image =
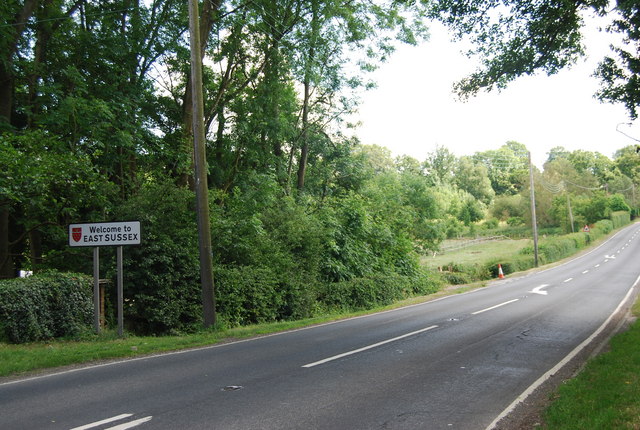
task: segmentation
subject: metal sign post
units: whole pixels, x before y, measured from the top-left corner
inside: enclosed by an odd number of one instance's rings
[[[94,279],[93,290],[94,312],[94,329],[97,334],[101,333],[100,332],[100,301],[99,278],[99,247],[95,247],[93,250],[93,273]]]
[[[117,288],[118,326],[118,333],[119,337],[123,337],[123,247],[118,245],[117,250]]]
[[[69,225],[69,247],[94,247],[93,258],[94,289],[93,293],[94,309],[94,329],[96,333],[100,334],[100,300],[99,277],[99,246],[117,246],[117,302],[118,336],[123,337],[123,245],[139,245],[141,241],[140,221],[129,221],[127,222],[93,223],[73,224]]]

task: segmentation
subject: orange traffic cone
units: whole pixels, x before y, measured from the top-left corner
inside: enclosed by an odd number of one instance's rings
[[[498,266],[498,271],[499,269],[498,275],[499,279],[504,279],[504,277],[505,277],[500,263]]]

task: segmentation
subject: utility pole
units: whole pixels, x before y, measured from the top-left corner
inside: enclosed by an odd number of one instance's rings
[[[533,167],[531,157],[531,153],[529,150],[528,155],[530,179],[530,185],[531,207],[531,214],[533,235],[534,247],[534,262],[536,268],[539,264],[538,251],[538,239],[537,224],[535,204],[534,179],[533,181]]]
[[[193,113],[194,165],[197,211],[200,263],[201,286],[203,307],[203,318],[204,326],[208,328],[215,324],[216,320],[214,285],[208,195],[207,171],[205,144],[203,96],[201,46],[200,41],[198,0],[189,0],[190,55],[191,61],[191,73]]]
[[[571,232],[573,233],[575,232],[574,227],[574,219],[573,217],[571,204],[570,195],[567,189],[567,196],[568,210],[569,218],[571,226]]]

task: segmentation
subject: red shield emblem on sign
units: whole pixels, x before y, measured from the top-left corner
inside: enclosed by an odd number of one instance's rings
[[[75,242],[79,242],[81,240],[82,234],[82,227],[73,227],[72,230],[72,238]]]

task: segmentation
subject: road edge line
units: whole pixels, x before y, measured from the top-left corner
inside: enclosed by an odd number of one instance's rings
[[[487,426],[485,430],[493,430],[501,420],[510,414],[521,403],[545,382],[557,373],[591,343],[593,342],[595,338],[601,334],[630,298],[636,287],[640,282],[640,276],[638,276],[623,299],[612,313],[599,328],[567,355],[566,357],[545,373],[522,393]]]

